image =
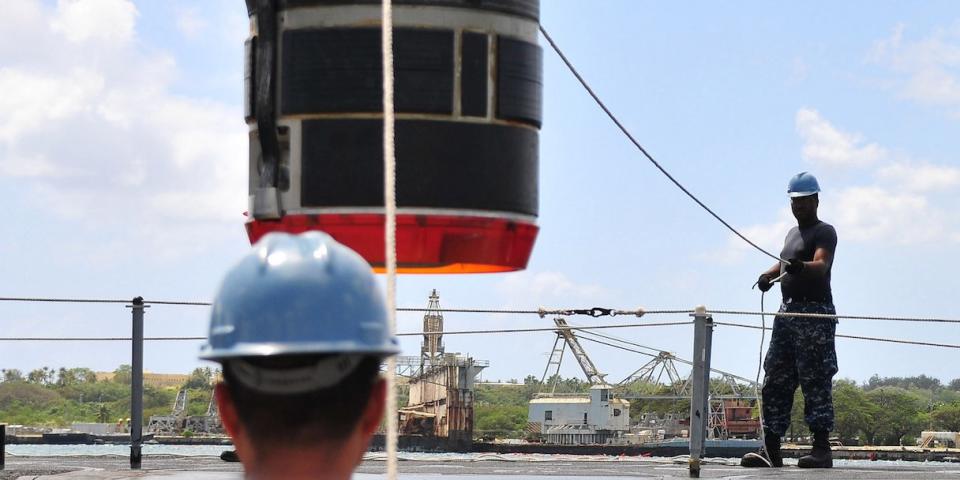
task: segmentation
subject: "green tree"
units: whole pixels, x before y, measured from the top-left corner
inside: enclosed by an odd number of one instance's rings
[[[213,370],[209,367],[198,367],[192,371],[183,387],[189,389],[210,389],[211,382],[214,374]]]
[[[954,404],[941,405],[934,409],[930,414],[931,419],[934,429],[945,431],[960,431],[960,403],[952,403]]]
[[[107,423],[111,421],[111,417],[110,414],[109,409],[106,405],[100,404],[97,408],[97,422],[102,423]]]
[[[92,369],[88,368],[73,368],[71,370],[73,375],[77,382],[83,384],[96,383],[97,381],[96,373]]]
[[[3,382],[7,383],[20,382],[24,382],[26,381],[21,371],[17,369],[0,369],[0,374],[2,374]]]
[[[661,417],[667,414],[688,415],[690,403],[688,399],[637,399],[632,401],[630,415],[633,420],[639,420],[644,413],[654,413]],[[628,395],[647,396],[674,395],[681,385],[665,385],[638,380],[626,385],[622,393]]]
[[[132,367],[127,364],[123,364],[113,371],[114,375],[112,381],[116,383],[128,385],[131,383],[132,375]]]
[[[24,382],[3,382],[0,386],[0,411],[12,408],[45,408],[50,406],[60,400],[60,396],[54,392],[41,386],[31,384]]]
[[[797,388],[794,393],[794,398],[791,413],[791,423],[788,429],[787,435],[792,441],[797,442],[801,439],[810,435],[809,429],[806,423],[804,412],[805,405],[801,389]]]
[[[48,375],[49,369],[45,367],[41,369],[36,369],[29,372],[27,376],[27,381],[32,384],[43,385],[49,383],[49,379]]]
[[[72,386],[78,383],[75,373],[72,369],[67,369],[62,367],[59,368],[56,382],[57,387],[61,387]]]
[[[906,377],[881,377],[875,374],[868,381],[865,389],[870,390],[883,387],[897,387],[908,390],[913,389],[935,392],[943,387],[939,379],[922,374],[918,376]]]
[[[478,435],[489,438],[498,437],[521,438],[527,424],[527,408],[523,406],[488,406],[475,407],[475,431]]]
[[[852,380],[839,380],[834,382],[833,393],[833,398],[835,414],[835,426],[834,430],[844,444],[850,444],[854,438],[865,428],[876,413],[877,407],[867,399],[866,394]]]
[[[926,418],[922,413],[923,407],[917,395],[899,387],[881,387],[867,392],[867,398],[875,405],[877,409],[865,431],[873,442],[885,445],[900,445],[905,435],[917,436],[925,423]]]
[[[208,386],[204,389],[188,389],[187,415],[202,415],[206,413],[212,394],[212,389]]]

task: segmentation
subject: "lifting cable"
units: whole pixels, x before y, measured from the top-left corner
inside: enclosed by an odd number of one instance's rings
[[[707,212],[728,229],[744,241],[760,252],[782,263],[788,262],[762,248],[742,234],[717,214],[687,189],[653,158],[651,154],[643,147],[604,103],[577,70],[541,24],[539,30],[566,66],[596,103],[619,129],[642,154],[664,175],[677,187]]]
[[[396,285],[397,264],[396,235],[396,167],[395,144],[394,77],[393,27],[392,0],[382,0],[381,37],[381,48],[383,83],[382,87],[383,99],[383,146],[384,168],[385,232],[386,291],[388,315],[388,328],[391,335],[395,334],[397,322]],[[387,452],[386,476],[388,480],[396,480],[398,475],[398,462],[397,453],[399,429],[398,422],[398,403],[396,385],[396,357],[392,355],[386,358],[387,369],[386,376],[387,385],[386,432],[385,445]]]

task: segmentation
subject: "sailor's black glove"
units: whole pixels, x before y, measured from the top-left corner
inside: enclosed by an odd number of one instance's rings
[[[798,259],[794,258],[794,259],[789,260],[785,268],[786,272],[792,275],[800,274],[804,269],[805,265],[804,262]]]
[[[770,290],[773,285],[771,282],[771,276],[767,274],[761,274],[757,282],[757,286],[761,292],[766,292]]]

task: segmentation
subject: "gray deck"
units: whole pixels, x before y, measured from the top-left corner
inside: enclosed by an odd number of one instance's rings
[[[618,461],[563,460],[559,461],[404,461],[400,463],[401,478],[408,480],[435,476],[451,480],[477,480],[488,479],[533,480],[561,476],[572,479],[627,477],[642,479],[674,479],[689,478],[687,467],[683,460],[662,458],[640,462],[633,459]],[[240,464],[225,463],[214,457],[185,457],[161,456],[144,458],[144,471],[130,472],[126,458],[112,457],[8,457],[5,471],[0,471],[0,479],[33,478],[110,480],[129,479],[195,479],[224,480],[241,478]],[[790,465],[781,469],[745,469],[731,465],[707,464],[702,467],[701,478],[851,479],[901,479],[960,478],[960,464],[905,462],[838,461],[836,467],[830,470],[802,470]],[[358,480],[384,479],[384,461],[365,461],[354,478]]]

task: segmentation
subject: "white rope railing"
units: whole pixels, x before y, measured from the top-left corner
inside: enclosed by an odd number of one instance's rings
[[[444,335],[471,335],[517,333],[554,332],[562,329],[585,332],[595,330],[671,326],[690,325],[692,321],[679,321],[677,322],[643,323],[623,324],[613,324],[589,326],[546,327],[524,328],[447,331],[443,332]],[[131,337],[67,337],[0,337],[0,342],[26,341],[131,341]],[[145,337],[144,341],[203,341],[208,337],[190,336],[165,336],[163,337]],[[418,332],[407,332],[395,333],[396,336],[421,336],[429,332],[416,331]]]
[[[695,313],[693,309],[620,309],[596,307],[590,308],[550,308],[540,307],[536,309],[512,309],[455,307],[441,309],[445,313],[489,314],[536,315],[543,317],[548,316],[569,316],[582,315],[596,317],[634,316],[639,317],[649,315],[691,315]],[[960,324],[960,318],[869,315],[827,314],[790,312],[774,312],[722,309],[707,309],[706,314],[713,316],[720,315],[747,316],[776,315],[803,318],[818,318],[852,320],[933,323],[949,323]],[[0,297],[0,302],[53,303],[81,303],[128,304],[130,299],[104,299],[41,297]],[[211,302],[170,300],[144,300],[144,305],[201,306],[210,306]],[[427,307],[395,307],[396,312],[410,313],[427,312]]]
[[[900,344],[921,346],[938,347],[943,348],[960,349],[960,344],[950,344],[890,338],[864,336],[844,334],[835,334],[835,338],[842,338],[862,340],[879,342]],[[714,325],[759,330],[774,330],[770,327],[727,322],[716,322],[715,320]]]
[[[582,332],[590,332],[596,330],[674,326],[690,325],[692,321],[633,323],[623,324],[606,324],[590,326],[545,327],[533,328],[493,329],[448,331],[443,332],[444,335],[473,335],[519,333],[552,332],[564,329]],[[130,341],[131,337],[0,337],[0,342],[31,341],[75,341],[79,342],[88,341]],[[844,334],[836,334],[836,338],[845,338],[890,343],[960,349],[960,345],[889,338],[864,336]],[[195,336],[164,336],[160,337],[145,337],[144,341],[204,341],[207,337]],[[763,330],[772,330],[772,328],[760,326],[727,322],[715,322],[714,325]],[[395,333],[397,337],[408,336],[421,336],[428,332],[421,332],[405,332]],[[622,339],[596,334],[601,337],[627,343]],[[654,350],[653,348],[637,344],[632,344],[639,347]],[[652,355],[646,352],[641,352],[647,355]]]
[[[857,320],[886,321],[915,322],[930,323],[960,323],[960,319],[929,317],[886,316],[851,315],[837,314],[802,313],[796,312],[763,312],[732,310],[708,310],[706,314],[713,315],[757,316],[765,315],[784,316],[788,317]]]

